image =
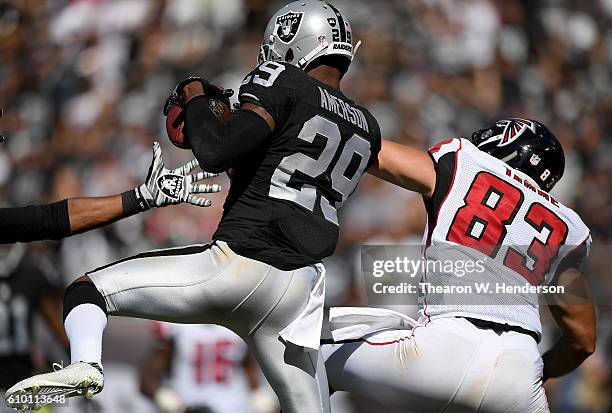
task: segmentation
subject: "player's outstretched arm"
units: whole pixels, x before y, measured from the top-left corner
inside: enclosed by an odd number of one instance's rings
[[[368,171],[372,175],[409,190],[421,193],[426,197],[431,197],[435,189],[436,175],[433,161],[426,152],[390,141],[383,139],[380,152],[377,159]]]
[[[59,239],[96,228],[153,208],[186,202],[199,206],[206,207],[212,205],[209,200],[196,196],[201,193],[212,193],[220,191],[220,185],[195,184],[197,182],[217,175],[203,172],[191,174],[198,166],[197,160],[193,160],[182,167],[172,170],[166,169],[163,162],[160,145],[156,142],[153,148],[153,160],[144,184],[134,189],[121,194],[105,197],[72,198],[53,204],[0,209],[0,243],[27,242],[49,239]]]
[[[240,109],[232,113],[225,122],[221,122],[210,109],[208,99],[205,95],[202,83],[194,81],[184,87],[182,93],[186,105],[185,110],[185,132],[195,157],[205,169],[215,173],[223,172],[234,166],[235,162],[243,157],[265,142],[275,128],[274,120],[265,109],[250,103],[243,104]]]
[[[132,190],[119,195],[101,198],[77,198],[68,200],[68,210],[71,234],[87,231],[145,211],[152,208],[161,207],[185,202],[204,207],[211,206],[211,201],[195,195],[201,193],[212,193],[220,191],[220,186],[215,184],[211,185],[203,184],[199,185],[193,183],[216,176],[216,174],[202,172],[191,174],[199,165],[195,159],[181,167],[173,170],[168,170],[164,165],[160,143],[155,142],[153,146],[153,159],[146,179],[144,184]]]
[[[558,284],[565,287],[565,293],[555,295],[553,304],[549,307],[552,315],[562,331],[562,336],[551,349],[543,355],[544,367],[543,380],[562,376],[574,370],[589,356],[594,352],[596,343],[596,322],[595,311],[591,298],[590,288],[580,273],[579,269],[569,269],[562,274]]]

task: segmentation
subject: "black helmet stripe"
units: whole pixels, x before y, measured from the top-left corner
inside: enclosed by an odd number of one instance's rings
[[[340,33],[340,41],[343,42],[347,42],[347,38],[346,27],[345,22],[339,10],[329,3],[327,3],[329,7],[333,10],[337,17]]]

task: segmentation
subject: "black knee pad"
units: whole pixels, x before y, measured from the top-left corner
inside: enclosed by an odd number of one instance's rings
[[[84,304],[92,304],[100,307],[105,314],[107,314],[106,303],[103,296],[94,285],[94,284],[88,281],[79,281],[70,285],[65,291],[63,305],[63,320],[65,321],[70,311],[79,305]]]

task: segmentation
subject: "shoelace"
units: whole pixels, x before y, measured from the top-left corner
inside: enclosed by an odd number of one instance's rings
[[[101,365],[97,363],[93,362],[91,362],[87,364],[89,364],[93,367],[97,369],[102,375],[103,373],[103,369]]]
[[[52,367],[54,372],[57,372],[65,368],[63,361],[59,362],[61,363],[52,363]],[[92,362],[91,363],[87,363],[96,369],[101,373],[103,374],[103,370],[101,366],[98,363]]]

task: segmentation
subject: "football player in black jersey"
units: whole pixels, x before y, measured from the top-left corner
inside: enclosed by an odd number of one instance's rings
[[[231,187],[224,208],[224,214],[212,244],[141,254],[91,272],[74,282],[64,293],[64,324],[70,341],[72,364],[57,372],[26,379],[7,391],[7,404],[15,406],[12,396],[41,392],[62,392],[68,396],[85,395],[90,397],[102,389],[101,342],[108,315],[137,317],[184,323],[212,323],[227,326],[247,341],[279,399],[284,413],[330,411],[325,368],[318,352],[322,325],[325,279],[321,259],[333,253],[339,234],[337,212],[356,187],[361,176],[376,158],[381,146],[379,125],[370,113],[340,92],[340,81],[352,62],[355,50],[350,24],[338,9],[324,1],[304,0],[291,3],[274,14],[264,34],[259,65],[245,77],[239,94],[240,108],[221,124],[210,110],[201,80],[182,82],[176,91],[182,97],[185,111],[185,138],[202,166],[214,172],[233,170]]]

